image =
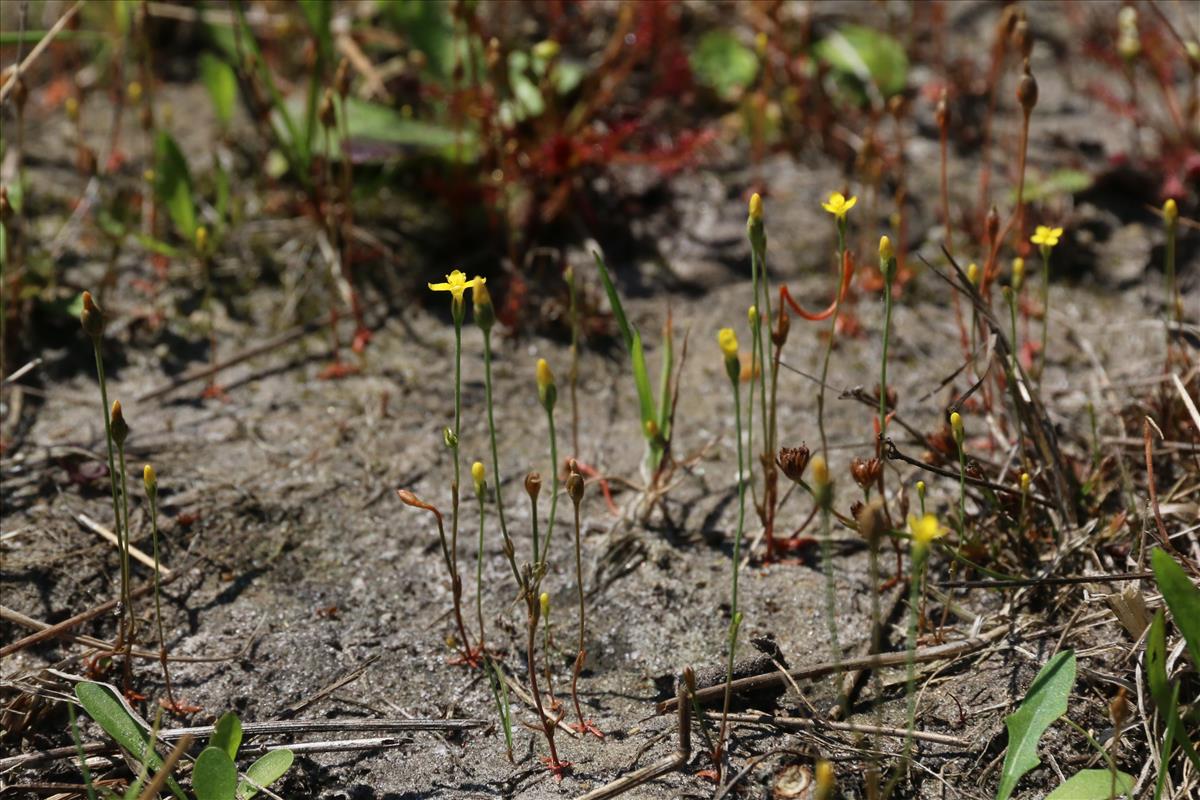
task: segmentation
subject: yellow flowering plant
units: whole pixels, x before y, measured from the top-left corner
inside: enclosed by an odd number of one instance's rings
[[[1050,259],[1053,248],[1057,246],[1063,234],[1063,228],[1039,225],[1030,239],[1031,243],[1038,246],[1043,268],[1043,277],[1041,289],[1042,319],[1041,345],[1039,353],[1043,369],[1046,362],[1046,350],[1048,342],[1049,293]]]

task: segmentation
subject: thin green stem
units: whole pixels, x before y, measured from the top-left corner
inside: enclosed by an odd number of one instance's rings
[[[885,277],[884,284],[884,320],[882,344],[881,373],[880,385],[879,408],[880,437],[886,437],[887,427],[887,371],[892,308],[892,294],[891,281]]]
[[[893,774],[883,796],[887,798],[903,773],[907,772],[910,760],[915,726],[916,698],[914,693],[915,677],[915,655],[923,580],[928,551],[927,546],[918,545],[914,546],[911,561],[908,626],[906,640],[906,734],[904,742],[902,762],[897,772]]]
[[[158,512],[157,499],[157,489],[148,492],[152,524],[152,545],[154,564],[154,594],[156,623],[158,631],[160,648],[160,661],[163,669],[164,679],[168,700],[172,707],[176,707],[167,662],[164,629],[161,606],[159,529],[157,521]]]
[[[544,565],[548,561],[549,547],[554,530],[559,491],[558,463],[556,433],[554,421],[553,408],[547,408],[547,417],[549,433],[552,480],[551,485],[552,489],[550,510],[543,549],[540,562]]]
[[[823,457],[828,459],[828,451],[827,438],[824,421],[824,415],[826,384],[831,354],[840,312],[841,295],[840,290],[840,278],[845,257],[845,242],[846,224],[843,217],[837,220],[838,252],[837,256],[839,283],[835,291],[835,303],[824,353],[819,385],[818,390],[818,425]]]
[[[128,633],[124,641],[127,655],[125,665],[125,672],[127,681],[130,674],[134,633],[132,610],[132,596],[130,590],[130,579],[131,575],[129,545],[130,534],[128,525],[129,513],[125,455],[123,443],[118,443],[118,461],[120,469],[120,477],[122,500],[122,522],[120,538],[122,587],[122,602],[126,607],[125,620]]]
[[[1041,368],[1039,372],[1039,376],[1043,373],[1047,362],[1047,356],[1049,303],[1050,251],[1044,245],[1041,250],[1042,263],[1043,267],[1041,299],[1042,305],[1042,322],[1040,356]]]
[[[727,717],[731,702],[733,672],[738,632],[741,620],[738,598],[738,581],[740,569],[740,553],[745,521],[745,495],[746,491],[745,462],[742,440],[742,435],[740,390],[737,379],[732,381],[735,415],[735,428],[737,444],[739,513],[733,548],[731,592],[731,621],[729,631],[729,655],[721,725],[716,748],[718,758],[724,743],[727,729]]]
[[[822,491],[824,496],[819,499],[821,522],[821,553],[822,569],[825,574],[825,614],[830,640],[832,660],[835,665],[841,664],[841,651],[835,614],[836,604],[836,589],[832,553],[832,531],[829,493],[832,488],[826,487]],[[840,665],[835,673],[838,706],[845,712],[846,698],[842,690]]]
[[[477,613],[479,628],[479,648],[481,654],[485,652],[485,627],[482,602],[483,559],[485,519],[485,499],[486,495],[484,491],[479,491],[477,495],[479,510],[479,527],[476,572],[477,585],[476,598]]]
[[[493,474],[493,488],[501,532],[506,544],[506,553],[510,554],[508,559],[515,578],[520,586],[521,578],[513,553],[510,536],[507,529],[503,503],[501,495],[501,474],[499,466],[492,384],[492,356],[490,336],[490,330],[483,330],[485,378],[485,392]]]
[[[118,539],[118,546],[121,551],[122,533],[123,526],[119,500],[119,492],[114,457],[114,442],[111,429],[110,410],[107,393],[106,380],[99,337],[94,337],[93,347],[102,402],[102,416],[104,421],[107,449],[107,457],[114,518],[114,531]],[[126,581],[127,577],[122,569],[121,577],[122,581],[120,592],[121,603],[118,614],[118,640],[123,639],[125,631],[125,616],[128,611],[124,601],[127,593]]]

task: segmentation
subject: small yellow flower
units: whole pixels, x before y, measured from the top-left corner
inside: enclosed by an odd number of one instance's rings
[[[1024,493],[1028,492],[1031,482],[1031,477],[1028,472],[1023,472],[1020,477],[1020,483],[1021,491]]]
[[[1052,248],[1058,244],[1063,232],[1063,228],[1059,227],[1053,228],[1046,226],[1037,226],[1035,233],[1031,236],[1030,241],[1034,244],[1044,248]]]
[[[477,493],[482,493],[485,482],[486,473],[483,463],[479,461],[475,461],[472,465],[471,472],[472,477]]]
[[[148,493],[153,494],[157,491],[157,480],[155,471],[151,464],[146,464],[144,467],[143,474],[144,484]]]
[[[763,214],[762,199],[758,193],[753,193],[749,201],[749,217],[753,220],[760,220]]]
[[[839,220],[843,220],[848,212],[857,202],[857,198],[853,196],[847,198],[842,193],[836,192],[831,193],[827,202],[822,203],[822,207],[828,212],[832,214]]]
[[[1023,258],[1018,257],[1013,260],[1012,269],[1012,284],[1014,291],[1019,292],[1023,284],[1025,276],[1025,262]]]
[[[939,523],[935,515],[931,514],[926,514],[921,517],[910,515],[908,521],[913,540],[917,545],[927,546],[934,540],[940,538],[949,531]]]
[[[957,444],[961,447],[965,436],[963,421],[959,412],[952,412],[950,416],[950,422],[954,439]]]
[[[894,249],[891,240],[886,234],[880,237],[879,246],[879,254],[881,261],[885,262],[893,258],[894,258]]]
[[[458,270],[454,270],[446,276],[446,281],[442,283],[429,283],[428,288],[434,291],[447,291],[452,293],[454,302],[461,303],[465,290],[486,284],[486,279],[479,276],[468,280],[465,274]]]
[[[973,285],[978,285],[979,279],[979,267],[977,263],[972,262],[968,265],[967,272],[967,277],[969,282]]]
[[[718,341],[720,348],[727,359],[738,358],[738,343],[735,332],[730,328],[722,328],[718,333]]]
[[[549,614],[550,606],[550,595],[547,591],[540,594],[539,600],[541,612],[543,616],[547,616]]]
[[[748,320],[752,329],[757,323],[758,319],[758,313],[756,305],[751,305],[748,310]]]

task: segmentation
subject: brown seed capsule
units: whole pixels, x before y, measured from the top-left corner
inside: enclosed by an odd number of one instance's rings
[[[852,461],[850,468],[853,479],[862,488],[866,488],[876,483],[882,473],[882,462],[877,458],[864,459],[855,457]]]
[[[850,507],[850,516],[856,520],[861,512],[865,509],[865,503],[861,500],[855,500]]]
[[[1031,72],[1028,58],[1026,58],[1023,67],[1023,73],[1018,84],[1016,95],[1019,103],[1026,114],[1030,113],[1037,104],[1038,96],[1038,84]]]
[[[84,291],[82,297],[82,309],[80,315],[81,324],[85,332],[94,339],[98,339],[102,335],[104,327],[104,318],[102,310],[94,301],[90,292]]]
[[[23,111],[25,105],[28,97],[28,89],[22,75],[18,73],[15,79],[12,92],[13,101],[16,108],[19,112]]]
[[[334,107],[333,93],[331,89],[326,89],[321,100],[318,111],[318,119],[325,128],[329,129],[334,127],[336,123],[336,113]]]
[[[124,419],[120,401],[114,401],[112,404],[110,418],[110,428],[113,441],[119,446],[123,446],[129,431],[128,425]]]
[[[524,484],[525,489],[531,500],[536,503],[542,484],[542,480],[539,473],[535,472],[531,472],[527,474]]]
[[[800,482],[810,459],[810,450],[803,444],[798,447],[792,448],[781,448],[778,453],[776,461],[782,472],[791,480],[795,482]]]
[[[694,693],[696,690],[696,678],[694,670],[691,666],[688,666],[683,669],[683,677],[684,683],[687,688],[689,693]]]
[[[772,332],[772,342],[777,348],[781,348],[786,342],[790,331],[790,317],[782,303],[780,304],[777,319],[776,327]]]
[[[995,204],[989,210],[985,221],[988,243],[995,243],[998,234],[1000,222],[999,214]]]
[[[585,483],[583,477],[577,472],[571,472],[567,478],[566,483],[566,487],[568,495],[576,507],[578,507],[583,497]]]
[[[334,85],[335,90],[342,99],[346,98],[349,92],[350,84],[350,68],[349,61],[344,57],[339,63],[335,74]]]
[[[948,98],[947,91],[943,89],[938,100],[935,111],[935,121],[940,131],[945,132],[948,128],[949,123]]]

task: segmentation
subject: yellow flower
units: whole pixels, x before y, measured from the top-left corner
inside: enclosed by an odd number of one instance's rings
[[[1026,472],[1022,472],[1020,476],[1020,485],[1022,493],[1028,492],[1031,482],[1031,476]]]
[[[482,494],[485,483],[485,468],[482,462],[476,461],[472,464],[471,473],[475,488],[477,493]]]
[[[927,546],[934,540],[940,538],[946,534],[949,530],[940,525],[935,515],[931,514],[926,514],[919,518],[914,515],[909,515],[908,522],[912,537],[915,543],[922,546]]]
[[[1025,260],[1019,257],[1014,259],[1012,266],[1012,285],[1014,290],[1019,292],[1023,285],[1025,274]]]
[[[978,285],[979,279],[979,268],[977,263],[972,262],[968,265],[967,274],[968,281],[973,285]]]
[[[758,313],[756,305],[751,305],[748,309],[748,320],[752,328],[755,326],[758,320]]]
[[[556,403],[557,392],[553,373],[545,359],[538,359],[536,367],[536,382],[540,402],[547,411],[551,411]]]
[[[753,193],[749,201],[749,217],[753,220],[760,220],[763,214],[762,201],[761,196],[757,193]]]
[[[736,359],[738,356],[738,343],[735,332],[730,328],[722,328],[718,333],[718,341],[720,348],[727,359]]]
[[[886,234],[880,237],[879,246],[879,254],[881,261],[886,262],[894,257],[894,249],[891,240]]]
[[[952,412],[950,416],[950,422],[954,439],[957,444],[961,447],[965,434],[962,418],[959,412]]]
[[[1051,248],[1057,245],[1063,233],[1063,228],[1060,227],[1052,228],[1045,226],[1037,226],[1035,233],[1031,236],[1030,241],[1034,244],[1044,248]]]
[[[153,494],[157,491],[157,480],[155,471],[151,464],[146,464],[144,467],[143,474],[144,484],[148,493]]]
[[[440,283],[429,283],[428,288],[434,291],[448,291],[452,293],[454,302],[461,304],[464,290],[485,284],[486,279],[478,276],[467,281],[466,275],[459,270],[454,270],[446,276],[446,282]]]
[[[828,212],[832,214],[839,220],[843,220],[850,209],[854,206],[857,201],[856,197],[852,196],[848,198],[838,192],[831,193],[827,202],[822,203],[822,207]]]
[[[541,592],[539,600],[542,615],[545,616],[549,615],[551,597],[548,592]]]

